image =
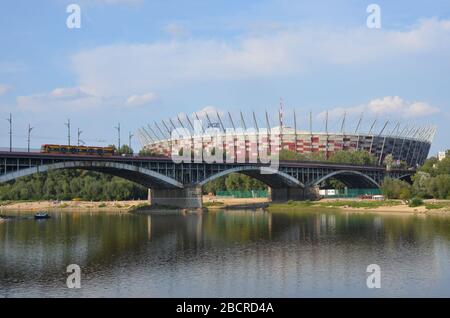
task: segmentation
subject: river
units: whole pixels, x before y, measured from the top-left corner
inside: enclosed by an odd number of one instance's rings
[[[450,216],[398,215],[345,212],[313,209],[291,212],[218,211],[201,214],[169,214],[135,215],[127,213],[101,212],[52,212],[49,220],[36,220],[28,218],[13,219],[0,223],[0,297],[398,297],[425,296],[450,297]],[[66,284],[68,264],[78,264],[81,270],[81,289],[69,289]],[[379,265],[381,288],[368,288],[366,282],[368,276],[367,267],[371,264]],[[7,212],[20,217],[32,215],[22,212]]]

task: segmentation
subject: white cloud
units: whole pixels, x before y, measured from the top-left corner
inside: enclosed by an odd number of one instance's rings
[[[9,85],[8,85],[0,83],[0,96],[4,95],[5,94],[11,90],[13,88]]]
[[[404,101],[398,96],[388,96],[383,98],[371,100],[367,105],[367,110],[375,114],[386,114],[398,112],[404,108]]]
[[[415,117],[426,116],[440,112],[439,108],[430,105],[430,104],[423,102],[416,102],[409,105],[407,111],[411,116]]]
[[[404,100],[398,96],[388,96],[381,99],[375,99],[369,102],[366,108],[370,112],[376,115],[400,114],[406,117],[415,117],[428,116],[439,112],[438,108],[430,105],[429,103],[423,102],[409,102]]]
[[[77,87],[71,87],[69,88],[56,88],[48,93],[43,93],[28,95],[24,95],[16,97],[17,106],[22,109],[33,111],[53,111],[61,109],[69,109],[74,110],[87,109],[100,106],[104,103],[104,98],[90,94],[84,89]]]
[[[302,71],[333,65],[360,65],[391,58],[400,58],[417,54],[432,54],[450,51],[450,21],[433,19],[422,21],[408,30],[402,31],[379,30],[375,32],[366,28],[348,29],[302,29],[275,30],[262,36],[254,35],[245,36],[229,41],[220,41],[213,39],[193,39],[137,44],[115,44],[82,51],[72,57],[72,66],[79,79],[79,86],[88,87],[97,95],[108,96],[115,94],[126,96],[136,91],[155,90],[194,82],[207,82],[217,80],[228,80],[251,79],[264,77],[271,78],[301,73]]]
[[[221,117],[223,121],[225,112],[221,109],[217,107],[213,106],[206,106],[192,113],[188,116],[192,124],[197,118],[200,120],[205,124],[207,123],[207,118],[206,114],[207,114],[212,122],[216,122],[217,120],[217,112]],[[186,113],[180,112],[175,116],[170,119],[174,122],[178,122],[178,117],[182,122],[186,123]]]
[[[139,95],[133,95],[129,97],[128,98],[125,103],[126,106],[130,106],[132,107],[136,106],[140,106],[152,103],[156,101],[157,100],[157,96],[154,92],[150,92],[145,94]]]
[[[224,115],[224,111],[214,106],[206,106],[201,109],[193,113],[192,113],[191,117],[195,117],[195,115],[196,113],[200,120],[206,119],[205,120],[207,119],[206,115],[207,115],[211,118],[209,119],[216,118],[217,118],[217,114],[218,112],[219,116],[223,116]]]
[[[187,29],[185,27],[175,23],[168,23],[164,28],[164,30],[165,32],[173,37],[180,37],[189,35],[189,33]]]
[[[77,87],[71,87],[69,88],[56,88],[51,92],[49,93],[47,97],[53,99],[76,99],[91,96],[86,91],[81,88]]]
[[[352,107],[338,107],[331,109],[328,113],[330,118],[338,118],[346,112],[348,115],[364,114],[364,116],[384,116],[388,118],[394,116],[408,118],[414,118],[433,115],[439,112],[440,109],[425,102],[410,102],[404,100],[398,96],[387,96],[382,98],[374,99],[365,104]],[[322,112],[317,115],[317,119],[324,120],[326,112]]]

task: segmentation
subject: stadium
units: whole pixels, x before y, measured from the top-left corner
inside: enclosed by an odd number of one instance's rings
[[[228,111],[226,117],[217,111],[200,113],[195,113],[190,117],[186,115],[178,116],[159,123],[155,122],[139,129],[139,138],[144,150],[155,155],[170,156],[174,147],[191,141],[195,144],[200,144],[204,149],[211,146],[212,135],[208,131],[215,130],[224,141],[232,131],[234,141],[221,143],[224,152],[230,151],[232,146],[237,154],[244,154],[247,159],[254,149],[256,140],[263,140],[259,134],[269,134],[270,138],[265,140],[263,146],[269,149],[278,151],[284,149],[303,155],[319,154],[326,158],[332,156],[335,152],[361,150],[366,151],[377,158],[377,162],[380,166],[388,155],[392,155],[394,162],[412,168],[423,164],[428,156],[436,130],[434,126],[427,126],[419,127],[411,124],[403,125],[399,122],[393,123],[378,120],[370,121],[364,130],[362,124],[363,120],[362,115],[350,132],[345,125],[346,121],[346,113],[339,121],[337,131],[329,131],[328,112],[324,121],[325,131],[314,131],[312,125],[312,113],[309,114],[309,130],[300,130],[297,126],[297,118],[295,111],[288,119],[293,123],[285,124],[282,106],[276,117],[277,125],[271,125],[271,119],[266,110],[264,124],[258,121],[254,111],[250,116],[252,120],[246,122],[242,111],[237,122]],[[187,133],[174,139],[172,132],[180,127]],[[276,147],[270,140],[279,140]]]

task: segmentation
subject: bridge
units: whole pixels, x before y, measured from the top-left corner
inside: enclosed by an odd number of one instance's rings
[[[410,178],[414,171],[410,170],[395,170],[387,171],[383,166],[366,166],[310,162],[299,162],[281,161],[278,169],[274,169],[267,165],[247,163],[215,163],[211,164],[203,162],[175,163],[170,158],[150,157],[118,156],[103,157],[99,156],[86,156],[66,154],[55,154],[24,152],[0,152],[0,183],[8,182],[18,178],[57,169],[78,169],[89,170],[108,174],[126,179],[149,188],[149,197],[152,204],[167,205],[189,208],[202,208],[202,187],[207,183],[219,177],[234,173],[241,173],[259,180],[268,185],[270,190],[270,198],[274,201],[301,200],[315,197],[321,183],[331,178],[338,179],[350,188],[378,188],[385,177],[404,179]]]

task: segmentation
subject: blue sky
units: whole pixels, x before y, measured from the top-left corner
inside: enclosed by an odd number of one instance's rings
[[[0,8],[0,115],[6,119],[11,111],[14,117],[14,147],[26,147],[26,133],[29,122],[34,128],[31,147],[38,147],[43,143],[65,143],[67,133],[63,122],[71,118],[74,136],[78,127],[83,131],[82,138],[86,143],[104,145],[116,142],[115,127],[119,121],[122,127],[122,140],[127,140],[128,131],[134,132],[143,125],[175,116],[179,113],[189,114],[202,110],[230,111],[237,118],[239,108],[248,113],[254,109],[262,122],[263,109],[276,113],[280,97],[285,101],[286,121],[290,120],[291,109],[296,109],[301,126],[306,127],[309,110],[314,112],[314,126],[317,131],[323,129],[323,111],[329,110],[334,128],[345,110],[349,115],[349,131],[362,112],[367,127],[374,118],[379,118],[381,130],[382,121],[437,125],[438,130],[431,152],[449,147],[450,118],[450,4],[447,0],[417,1],[302,1],[298,0],[226,1],[213,0],[167,1],[120,0],[66,1],[61,0],[31,1],[1,1]],[[81,6],[81,29],[68,29],[66,8],[72,2]],[[381,29],[368,29],[366,8],[373,2],[381,7]],[[0,147],[8,147],[8,123],[0,117]],[[134,138],[134,148],[139,148],[138,139]]]

